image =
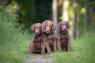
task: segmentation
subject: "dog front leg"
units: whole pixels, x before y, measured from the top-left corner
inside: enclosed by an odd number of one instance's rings
[[[41,45],[41,53],[44,54],[45,54],[45,45],[44,41]]]
[[[56,41],[58,51],[61,51],[61,41],[59,36],[57,39],[57,43]]]
[[[45,42],[45,46],[47,51],[47,53],[51,53],[51,48],[50,50],[49,43],[47,42]]]
[[[57,50],[57,40],[55,38],[53,44],[54,52],[58,51]]]

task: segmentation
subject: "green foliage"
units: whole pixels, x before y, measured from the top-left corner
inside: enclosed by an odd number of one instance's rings
[[[26,54],[27,48],[28,42],[29,44],[29,40],[28,37],[29,39],[29,34],[26,32],[22,31],[22,27],[21,26],[20,28],[18,23],[15,22],[17,22],[17,18],[15,16],[11,15],[11,16],[7,14],[5,14],[7,13],[3,11],[5,10],[0,9],[0,63],[21,63],[24,58]]]
[[[95,54],[95,49],[93,48],[95,48],[94,44],[95,46],[95,41],[94,36],[95,38],[95,32],[93,31],[92,31],[85,33],[84,36],[79,39],[73,41],[72,44],[72,48],[73,50],[67,53],[68,52],[58,53],[53,54],[53,57],[55,61],[55,63],[94,63],[95,62],[94,57],[95,59],[95,55],[94,52]]]
[[[6,11],[9,15],[16,14],[19,9],[19,8],[18,4],[14,1],[13,1],[7,6]]]

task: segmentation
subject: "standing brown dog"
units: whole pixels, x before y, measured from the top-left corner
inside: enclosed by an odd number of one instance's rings
[[[56,51],[56,39],[54,34],[55,26],[53,22],[49,20],[47,20],[43,22],[42,25],[43,38],[44,45],[45,45],[43,49],[43,52],[46,48],[48,54],[49,53],[52,51]]]
[[[64,21],[61,21],[59,24],[60,31],[59,36],[60,36],[61,48],[63,50],[68,51],[69,38],[69,34],[68,29],[69,27],[68,22]]]
[[[41,53],[41,49],[43,48],[41,48],[43,40],[42,42],[42,33],[41,35],[42,31],[42,27],[41,23],[35,23],[37,24],[33,24],[31,27],[32,31],[34,32],[33,36],[32,41],[29,45],[29,52],[32,53],[30,52],[37,53]]]

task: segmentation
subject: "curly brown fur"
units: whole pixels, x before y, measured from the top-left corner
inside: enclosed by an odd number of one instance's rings
[[[47,20],[43,22],[42,25],[43,38],[44,43],[48,44],[46,46],[47,52],[56,51],[56,44],[55,40],[56,42],[54,34],[55,26],[53,22],[49,20]],[[45,47],[44,48],[45,50]]]
[[[68,51],[69,38],[69,34],[68,29],[69,27],[68,22],[63,21],[59,23],[60,31],[59,35],[60,39],[59,37],[60,41],[60,42],[61,46],[60,44],[62,50]]]
[[[42,33],[41,35],[42,31],[42,27],[41,23],[35,23],[37,24],[33,24],[31,27],[32,31],[34,32],[32,40],[29,45],[29,52],[32,53],[43,53],[41,52],[42,48],[42,43],[43,45],[42,37]]]

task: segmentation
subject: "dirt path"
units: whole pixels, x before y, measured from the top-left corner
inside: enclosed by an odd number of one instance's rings
[[[25,59],[24,63],[54,63],[50,55],[30,55],[29,57]]]

